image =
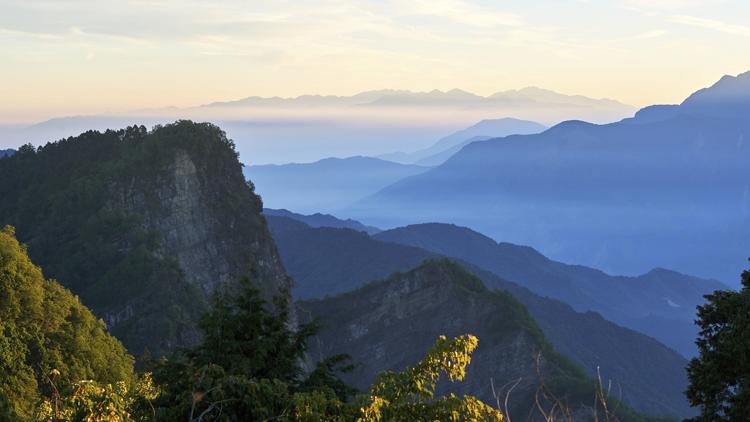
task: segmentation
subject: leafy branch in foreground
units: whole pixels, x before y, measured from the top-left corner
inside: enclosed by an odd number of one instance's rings
[[[154,384],[150,373],[143,374],[131,389],[126,382],[120,381],[114,384],[104,384],[91,380],[78,381],[69,386],[61,386],[65,392],[70,390],[69,394],[61,395],[53,380],[59,375],[59,371],[53,370],[50,374],[48,379],[52,393],[50,397],[41,402],[36,411],[35,420],[40,421],[82,421],[97,422],[102,421],[113,422],[150,421],[155,419],[155,410],[150,403],[159,395],[159,390]]]
[[[376,383],[372,386],[368,402],[361,410],[361,415],[358,420],[362,422],[435,420],[448,421],[504,421],[500,412],[472,396],[459,397],[453,394],[438,398],[434,398],[436,385],[442,372],[451,382],[462,381],[466,374],[465,370],[471,360],[471,354],[478,345],[478,339],[471,335],[464,335],[449,341],[442,335],[420,363],[401,372],[383,372],[378,375]]]

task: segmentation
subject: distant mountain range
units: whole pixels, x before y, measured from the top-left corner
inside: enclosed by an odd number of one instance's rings
[[[542,122],[547,125],[574,118],[598,122],[609,122],[631,116],[637,109],[609,100],[597,100],[579,96],[557,94],[550,91],[530,88],[483,97],[458,91],[421,93],[393,90],[370,91],[351,96],[306,95],[293,98],[273,98],[251,97],[236,101],[220,102],[185,108],[170,107],[94,115],[64,116],[24,126],[0,126],[0,148],[14,148],[26,143],[37,145],[77,135],[88,130],[117,129],[135,124],[150,127],[182,119],[211,122],[220,126],[235,141],[242,160],[248,164],[282,164],[292,162],[312,162],[328,157],[375,156],[396,151],[412,151],[427,147],[440,137],[481,120],[506,116]],[[474,98],[470,104],[466,98]]]
[[[683,367],[688,363],[683,357],[647,336],[616,325],[591,312],[580,313],[562,302],[536,294],[516,283],[504,280],[486,270],[463,261],[459,261],[491,288],[507,291],[524,304],[557,350],[583,366],[589,374],[596,375],[596,367],[601,367],[602,374],[621,387],[625,401],[639,410],[652,414],[692,414],[681,392],[687,384]],[[288,217],[266,217],[286,268],[295,280],[294,297],[307,299],[338,295],[353,290],[369,281],[385,278],[395,272],[404,272],[418,266],[425,260],[439,258],[442,254],[416,247],[383,241],[349,229],[313,228]],[[471,238],[484,236],[466,230],[464,241],[455,237],[456,249],[474,243]],[[335,323],[325,331],[345,333],[344,323],[335,317]],[[459,318],[454,312],[461,312],[461,308],[451,307],[439,312],[446,316]],[[526,264],[522,260],[513,267],[520,271]],[[357,293],[338,297],[350,298]],[[643,359],[644,353],[652,358]],[[450,231],[451,227],[439,225]],[[530,249],[515,246],[520,250]],[[344,301],[335,299],[333,303]]]
[[[264,97],[254,96],[232,101],[216,102],[204,105],[203,108],[230,107],[339,107],[343,106],[428,107],[498,107],[518,106],[531,107],[587,107],[591,108],[628,110],[632,107],[611,99],[594,99],[578,95],[567,95],[536,87],[528,87],[523,89],[503,91],[487,96],[482,96],[459,89],[454,89],[446,91],[434,90],[427,92],[417,92],[406,90],[395,90],[389,89],[369,91],[350,96],[316,95],[304,95],[296,97]]]
[[[401,152],[382,155],[378,158],[404,163],[411,163],[426,166],[436,166],[444,162],[464,146],[471,142],[516,134],[531,134],[541,132],[547,128],[539,123],[511,118],[502,118],[483,120],[474,125],[442,138],[432,146],[412,153],[405,153]]]
[[[506,243],[499,243],[481,234],[466,228],[452,225],[431,223],[403,227],[381,232],[372,237],[378,240],[416,247],[444,256],[458,259],[478,266],[491,272],[504,279],[514,281],[539,295],[560,300],[570,305],[579,312],[596,311],[609,320],[652,336],[686,356],[691,357],[697,352],[694,342],[698,332],[694,322],[697,305],[704,303],[703,295],[719,290],[727,289],[727,285],[711,280],[705,280],[663,269],[654,269],[643,275],[636,277],[613,276],[592,268],[578,265],[569,265],[551,260],[532,248]]]
[[[512,281],[536,294],[565,302],[579,312],[596,311],[611,321],[654,337],[687,357],[695,356],[697,328],[694,324],[696,306],[704,302],[703,295],[726,288],[724,284],[711,280],[705,280],[663,269],[656,269],[637,277],[613,276],[589,267],[565,264],[551,260],[532,248],[499,242],[466,228],[445,224],[421,224],[380,232],[371,237],[361,232],[328,227],[313,228],[282,217],[267,216],[271,230],[287,269],[296,281],[293,293],[296,298],[308,298],[341,293],[352,289],[364,281],[384,277],[395,271],[408,269],[425,259],[438,256],[449,257],[485,270],[503,279]],[[331,261],[333,255],[342,261],[335,264],[323,264]]]
[[[253,182],[264,201],[265,206],[271,208],[284,208],[303,213],[330,212],[344,207],[386,186],[406,177],[427,171],[427,167],[400,164],[370,157],[351,157],[349,158],[330,158],[311,163],[297,164],[246,166],[243,170],[245,177]]]
[[[489,403],[503,401],[492,394],[503,386],[496,380],[519,381],[512,393],[508,411],[510,415],[528,416],[529,420],[540,420],[540,413],[535,403],[546,410],[551,404],[536,392],[544,382],[575,412],[591,405],[592,384],[587,381],[584,373],[552,350],[541,331],[519,302],[505,292],[487,290],[478,279],[459,266],[446,261],[430,261],[406,273],[399,273],[338,297],[299,303],[299,315],[317,317],[324,328],[311,344],[311,355],[324,357],[343,352],[352,357],[355,366],[352,372],[343,376],[357,388],[364,389],[375,380],[375,374],[381,370],[400,370],[420,359],[422,352],[442,334],[450,338],[467,333],[475,334],[479,339],[479,346],[473,355],[465,381],[453,384],[441,381],[437,390],[444,393],[472,394]]]
[[[317,213],[309,215],[305,215],[296,213],[283,209],[278,210],[274,209],[264,208],[263,213],[266,216],[281,217],[287,217],[304,223],[308,226],[313,227],[347,228],[352,230],[365,232],[371,235],[382,231],[374,226],[367,226],[355,220],[350,219],[344,220],[329,214],[325,214]]]
[[[324,212],[332,212],[348,206],[403,178],[427,171],[430,166],[439,165],[467,144],[480,139],[516,133],[538,133],[546,128],[542,125],[534,122],[508,118],[484,120],[472,126],[442,138],[430,147],[410,154],[404,153],[387,154],[377,158],[368,157],[330,158],[310,163],[296,163],[281,165],[263,165],[247,166],[244,171],[246,178],[251,179],[267,205],[272,208],[283,208],[305,213]],[[400,164],[409,162],[417,162],[417,164]]]
[[[412,223],[442,221],[472,227],[497,239],[520,244],[531,244],[557,260],[584,264],[622,274],[640,274],[660,265],[727,282],[736,281],[750,249],[750,178],[746,177],[750,145],[750,72],[734,77],[725,77],[711,87],[694,93],[680,105],[647,107],[634,117],[604,126],[569,120],[536,135],[518,135],[471,143],[437,168],[403,179],[340,213],[382,227],[393,227]]]
[[[11,156],[17,152],[13,149],[3,149],[5,150],[0,150],[0,158],[7,156]]]

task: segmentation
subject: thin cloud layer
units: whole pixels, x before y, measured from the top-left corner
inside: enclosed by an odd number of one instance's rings
[[[737,73],[750,68],[749,28],[736,17],[750,15],[750,4],[737,0],[623,0],[610,2],[537,0],[528,2],[495,2],[479,0],[347,1],[314,0],[304,2],[219,0],[212,2],[164,0],[117,1],[113,0],[25,1],[0,0],[0,40],[5,60],[0,70],[0,92],[7,101],[0,108],[0,122],[34,119],[51,115],[89,113],[171,105],[185,106],[254,95],[347,94],[381,88],[422,90],[462,88],[483,94],[531,85],[596,97],[612,97],[634,105],[678,101],[692,89],[726,73]]]

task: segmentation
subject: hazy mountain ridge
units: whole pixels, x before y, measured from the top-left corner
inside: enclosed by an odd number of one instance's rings
[[[416,247],[471,263],[491,272],[504,279],[513,281],[540,295],[561,300],[580,312],[595,311],[611,321],[652,336],[688,357],[692,357],[697,352],[693,341],[698,332],[694,322],[696,305],[704,303],[703,295],[728,287],[719,282],[698,278],[663,269],[656,269],[637,277],[612,276],[599,270],[579,265],[569,265],[551,260],[530,247],[497,242],[467,228],[446,224],[431,223],[409,226],[385,231],[374,235],[375,239]]]
[[[397,270],[411,269],[427,258],[437,257],[437,255],[418,248],[375,241],[365,233],[349,229],[324,227],[314,228],[286,217],[267,216],[269,227],[280,253],[286,269],[295,281],[292,291],[293,297],[297,299],[315,298],[343,293],[357,288],[364,282],[385,277]]]
[[[365,92],[354,96],[306,95],[289,99],[252,97],[242,100],[188,107],[168,107],[51,118],[34,124],[0,127],[0,148],[17,147],[26,143],[39,144],[76,135],[87,130],[115,129],[134,124],[150,127],[182,119],[212,122],[222,127],[235,142],[244,162],[251,164],[310,162],[333,156],[346,157],[359,155],[376,156],[399,150],[425,148],[444,135],[484,119],[506,116],[542,122],[549,125],[571,118],[580,118],[600,122],[608,122],[632,115],[635,109],[629,106],[614,105],[606,101],[592,100],[596,106],[582,106],[576,103],[578,96],[570,96],[570,103],[541,104],[533,101],[501,101],[486,99],[486,105],[467,107],[460,103],[441,100],[440,106],[435,107],[423,102],[400,106],[378,105],[360,105],[390,96],[406,95],[409,91],[381,90]],[[432,96],[450,98],[445,92]]]
[[[665,266],[689,273],[724,280],[735,280],[744,262],[750,236],[750,182],[743,176],[750,145],[745,139],[750,135],[750,121],[741,117],[746,103],[750,105],[750,90],[741,95],[734,94],[724,105],[736,112],[717,117],[694,104],[698,99],[670,108],[670,116],[644,114],[612,124],[598,125],[577,121],[564,122],[536,135],[517,135],[469,144],[443,164],[424,173],[407,178],[356,204],[341,214],[381,227],[391,227],[421,222],[442,221],[463,225],[513,243],[533,245],[555,259],[599,267],[615,273],[638,274],[658,266]],[[725,78],[722,86],[731,82],[744,88],[748,73],[735,78]]]
[[[0,158],[8,156],[12,156],[16,151],[13,149],[3,149],[5,150],[0,150]]]
[[[406,163],[414,163],[419,165],[432,166],[441,164],[466,144],[474,141],[517,134],[528,134],[542,132],[546,127],[538,123],[531,121],[509,118],[483,120],[471,126],[444,137],[431,146],[411,153],[399,153],[383,154],[380,158]]]
[[[375,158],[358,156],[346,158],[330,158],[310,163],[275,165],[246,166],[243,171],[246,177],[254,182],[257,191],[263,198],[265,204],[270,208],[288,208],[300,213],[332,212],[368,195],[400,179],[426,171],[427,167],[400,164]]]
[[[329,214],[316,213],[311,215],[305,215],[294,213],[285,209],[278,210],[274,209],[264,208],[263,213],[265,216],[286,217],[302,222],[311,227],[347,228],[357,231],[363,231],[371,235],[382,231],[374,226],[367,226],[355,220],[349,219],[343,220]]]
[[[487,96],[483,96],[459,89],[453,89],[445,91],[436,89],[428,92],[421,92],[389,89],[368,91],[349,96],[323,95],[303,95],[295,97],[268,97],[252,96],[237,100],[209,103],[201,107],[238,107],[261,106],[394,106],[417,105],[436,106],[449,105],[472,106],[482,106],[518,104],[531,104],[543,106],[572,105],[583,107],[614,107],[629,108],[629,106],[617,101],[609,99],[596,99],[578,95],[567,95],[536,87],[528,87],[516,90],[500,91]]]
[[[596,367],[600,367],[604,377],[622,387],[624,399],[638,410],[653,414],[692,414],[682,394],[686,383],[684,368],[687,362],[685,358],[653,339],[605,320],[595,312],[579,313],[567,304],[536,294],[513,282],[507,281],[475,265],[460,261],[462,265],[481,279],[486,286],[508,291],[527,308],[556,350],[576,361],[593,377],[596,373]],[[370,281],[385,278],[395,272],[405,272],[420,265],[424,260],[437,258],[442,255],[421,248],[382,241],[348,229],[312,228],[300,222],[283,217],[268,217],[268,222],[285,266],[295,281],[293,295],[298,298],[317,298],[345,293],[355,289]],[[513,247],[533,257],[541,256],[530,248]],[[651,359],[641,359],[645,352]],[[459,242],[455,247],[460,248],[466,246]]]

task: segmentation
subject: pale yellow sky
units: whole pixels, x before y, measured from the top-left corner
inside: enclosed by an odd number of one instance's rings
[[[750,69],[750,2],[739,0],[559,0],[489,1],[469,0],[275,1],[80,0],[14,1],[0,0],[0,123],[33,121],[54,116],[103,113],[162,106],[188,106],[249,96],[293,96],[310,93],[347,95],[367,90],[385,88],[420,90],[459,88],[484,95],[525,86],[538,86],[570,94],[612,98],[637,106],[679,101],[696,89],[709,85],[725,74],[737,74]]]

